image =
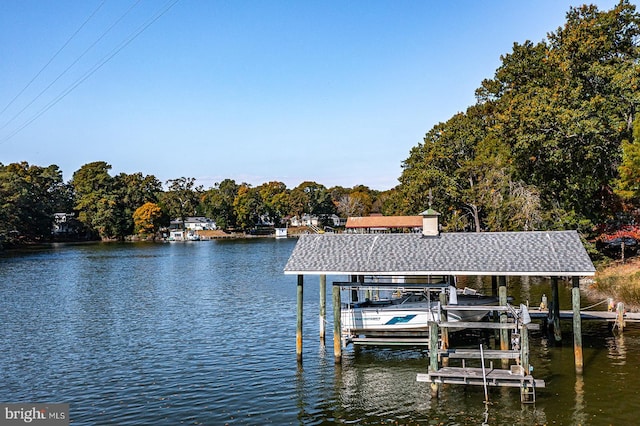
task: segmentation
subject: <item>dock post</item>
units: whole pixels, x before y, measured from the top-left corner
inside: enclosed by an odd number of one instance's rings
[[[442,349],[444,350],[448,349],[449,345],[448,335],[448,331],[445,327],[441,330],[442,340]],[[447,305],[447,299],[445,291],[441,291],[439,297],[440,305],[441,307]],[[441,308],[440,313],[440,322],[447,322],[448,318],[447,311]]]
[[[551,281],[552,289],[553,318],[554,338],[556,342],[562,342],[562,336],[560,324],[560,307],[559,298],[558,281],[558,277],[552,277],[552,283]]]
[[[508,301],[507,296],[507,285],[505,276],[499,276],[498,279],[499,286],[498,290],[499,304],[501,306],[507,306]],[[509,330],[503,327],[500,331],[500,349],[504,351],[508,350],[510,341],[509,336]],[[508,312],[504,311],[500,313],[500,323],[508,323],[508,318],[507,313]],[[501,361],[503,368],[508,368],[509,363],[509,359],[503,358]]]
[[[573,319],[574,349],[575,366],[577,374],[582,374],[583,370],[583,358],[582,341],[581,324],[580,301],[579,277],[575,276],[572,279],[572,297]]]
[[[527,324],[522,324],[520,334],[520,349],[521,367],[523,368],[523,372],[525,376],[530,374],[529,356],[530,352],[529,347],[529,340]]]
[[[429,321],[429,356],[430,362],[429,367],[429,371],[434,373],[438,371],[438,323],[434,321]],[[431,384],[431,393],[433,397],[437,397],[438,389],[438,384],[432,381]]]
[[[296,340],[296,352],[298,364],[302,362],[303,335],[303,275],[297,275],[297,317]]]
[[[499,303],[500,306],[507,306],[507,289],[506,278],[507,277],[503,276],[498,277],[499,287],[498,289]],[[500,329],[500,350],[508,350],[509,341],[508,332],[506,328]],[[506,311],[500,312],[500,323],[506,323],[508,320]]]
[[[321,342],[324,346],[326,334],[325,324],[326,326],[326,275],[320,275],[319,279],[320,283],[320,301],[319,324],[319,336]]]
[[[334,284],[332,290],[333,316],[333,320],[334,324],[333,329],[333,335],[334,357],[335,363],[337,364],[341,363],[342,351],[341,319],[341,303],[340,286]]]
[[[622,332],[624,328],[625,324],[624,319],[624,303],[622,302],[618,302],[616,306],[616,327]]]

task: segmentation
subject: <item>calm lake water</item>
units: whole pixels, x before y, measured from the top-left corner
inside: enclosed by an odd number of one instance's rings
[[[533,375],[546,381],[547,387],[537,391],[537,404],[521,406],[518,389],[490,389],[491,405],[485,408],[482,387],[447,386],[436,399],[430,397],[429,384],[416,382],[416,374],[427,371],[427,351],[417,348],[347,348],[342,365],[335,366],[331,339],[323,348],[318,339],[318,277],[304,277],[304,362],[299,367],[295,356],[296,276],[285,276],[282,270],[297,240],[247,240],[160,244],[104,244],[60,245],[20,252],[0,253],[0,402],[69,403],[73,425],[211,424],[409,424],[432,425],[637,424],[640,401],[637,383],[640,366],[640,328],[632,326],[620,336],[613,334],[606,324],[583,322],[585,375],[577,378],[574,372],[571,323],[563,324],[564,342],[558,347],[541,331],[531,335]],[[542,293],[550,294],[549,282],[531,279],[522,281],[509,280],[509,292],[517,302],[539,304]],[[570,306],[570,285],[561,283],[562,308]],[[331,283],[346,277],[327,277],[327,312],[331,313]],[[482,289],[489,284],[471,278],[462,284]],[[477,345],[478,336],[459,335],[459,339]],[[331,333],[332,319],[329,313],[327,331]]]

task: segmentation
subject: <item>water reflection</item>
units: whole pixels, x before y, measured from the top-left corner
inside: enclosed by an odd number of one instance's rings
[[[582,425],[586,424],[588,417],[585,411],[584,384],[584,380],[582,374],[577,374],[574,388],[575,394],[575,404],[573,413],[572,418],[573,424]]]
[[[613,361],[612,365],[624,366],[626,363],[626,353],[625,338],[624,333],[618,333],[607,339],[606,341],[608,349],[608,358]]]

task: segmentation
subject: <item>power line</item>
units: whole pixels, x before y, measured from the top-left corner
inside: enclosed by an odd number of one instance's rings
[[[3,130],[25,111],[28,108],[34,103],[54,84],[63,76],[83,57],[100,41],[123,19],[127,16],[130,12],[141,0],[138,0],[110,26],[86,49],[50,83],[34,98],[1,127],[0,130]]]
[[[128,45],[151,25],[171,9],[179,0],[169,0],[161,10],[154,16],[150,18],[135,31],[130,34],[123,42],[100,60],[88,71],[84,75],[69,86],[55,98],[19,127],[0,140],[0,144],[5,143],[40,117],[60,101],[102,67],[118,53]]]
[[[64,49],[101,8],[105,4],[106,0],[103,0],[98,6],[80,26],[69,38],[48,61],[36,74],[27,84],[0,112],[0,116],[16,101],[18,97],[22,95],[24,92],[39,76]]]

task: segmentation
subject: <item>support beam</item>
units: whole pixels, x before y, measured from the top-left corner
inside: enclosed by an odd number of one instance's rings
[[[580,300],[579,277],[574,276],[572,279],[572,297],[573,319],[574,350],[576,374],[582,374],[583,370],[583,359],[582,340],[581,325]]]
[[[337,364],[341,363],[342,353],[342,346],[341,323],[341,303],[340,286],[334,284],[332,287],[333,318],[334,325],[333,328],[333,335],[334,355],[335,363]]]
[[[324,345],[326,334],[326,275],[320,275],[319,279],[320,283],[320,308],[319,317],[319,335],[321,343]]]
[[[552,287],[552,293],[553,315],[553,322],[554,338],[556,342],[561,342],[562,338],[560,322],[560,307],[559,298],[558,281],[558,277],[552,277],[551,285]]]
[[[297,360],[300,364],[302,361],[303,337],[303,275],[297,275],[297,317],[296,340],[296,350]]]

